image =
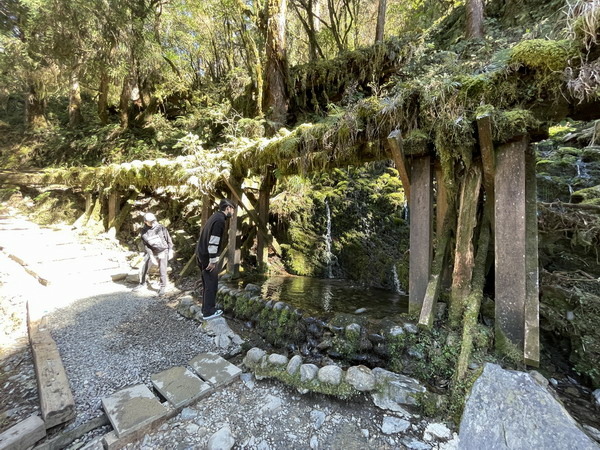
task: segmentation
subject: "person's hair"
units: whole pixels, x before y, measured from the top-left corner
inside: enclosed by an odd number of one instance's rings
[[[228,207],[236,208],[235,207],[231,201],[227,199],[221,199],[219,205],[219,210],[222,211],[226,211],[224,210]]]

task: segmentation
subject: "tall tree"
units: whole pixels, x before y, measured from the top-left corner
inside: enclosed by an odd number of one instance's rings
[[[386,8],[387,4],[386,0],[379,0],[378,7],[377,21],[375,42],[383,41],[384,35],[385,24],[386,14]]]
[[[483,0],[467,0],[466,5],[466,39],[478,39],[483,38],[484,34],[483,26],[484,14],[484,9]]]
[[[265,74],[266,80],[265,85],[264,108],[267,114],[268,119],[273,123],[271,132],[275,131],[286,123],[286,119],[289,103],[286,86],[287,72],[286,41],[286,20],[287,0],[267,0],[266,7],[267,28],[266,33],[266,55]]]

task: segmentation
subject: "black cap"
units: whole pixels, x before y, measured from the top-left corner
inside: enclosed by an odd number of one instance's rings
[[[226,199],[221,199],[219,205],[219,209],[220,211],[224,211],[227,207],[230,207],[235,208],[235,206],[230,200]]]

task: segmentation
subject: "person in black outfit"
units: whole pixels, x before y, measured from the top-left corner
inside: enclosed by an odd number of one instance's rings
[[[222,310],[216,310],[216,296],[218,284],[218,277],[219,269],[218,267],[219,253],[225,228],[225,221],[234,215],[235,207],[228,199],[222,199],[219,204],[219,211],[215,212],[207,221],[206,224],[202,227],[196,248],[196,256],[198,264],[201,269],[201,274],[203,283],[202,302],[202,314],[204,319],[210,319],[222,315]]]
[[[151,265],[158,265],[160,274],[160,289],[157,295],[164,296],[167,285],[167,270],[168,260],[172,259],[174,255],[172,239],[167,229],[158,222],[154,214],[150,213],[145,213],[144,218],[145,224],[140,233],[141,239],[146,252],[140,273],[140,283],[133,291],[137,291],[145,287],[146,279],[147,274]]]

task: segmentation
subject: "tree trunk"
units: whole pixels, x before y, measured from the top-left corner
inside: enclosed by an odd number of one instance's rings
[[[379,42],[383,41],[386,16],[386,0],[379,0],[378,12],[376,28],[376,33],[375,42]],[[480,1],[482,0],[477,0]]]
[[[26,125],[28,129],[33,130],[47,127],[48,125],[45,115],[45,100],[41,99],[37,88],[34,82],[30,82],[28,88],[26,95],[25,108]]]
[[[109,80],[107,70],[103,69],[100,75],[100,80],[98,102],[98,115],[100,122],[104,125],[108,123],[108,104],[109,84]]]
[[[483,27],[484,9],[483,0],[468,0],[466,6],[466,39],[479,39],[484,37]]]
[[[120,123],[122,128],[127,128],[129,125],[129,110],[131,94],[131,78],[129,75],[124,78],[120,98],[119,111],[120,119]]]
[[[75,128],[79,126],[83,123],[83,117],[81,111],[81,97],[79,81],[78,74],[78,69],[75,69],[71,77],[71,81],[69,103],[69,128]]]
[[[267,9],[266,65],[265,72],[266,77],[265,88],[264,110],[267,112],[267,117],[273,124],[271,132],[273,133],[286,123],[287,112],[289,103],[286,90],[287,63],[285,34],[286,32],[286,18],[287,0],[268,0],[266,5]]]

